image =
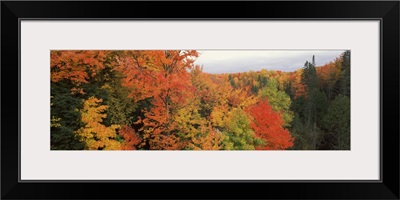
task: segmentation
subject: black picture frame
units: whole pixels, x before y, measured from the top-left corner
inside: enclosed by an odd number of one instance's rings
[[[212,2],[178,1],[169,2],[165,1],[154,2],[122,1],[113,2],[103,1],[88,1],[84,2],[76,1],[1,1],[1,134],[1,199],[142,199],[203,199],[207,198],[230,199],[367,199],[399,199],[399,11],[400,2],[396,1],[289,1],[255,1],[251,2],[227,1]],[[333,182],[315,181],[274,181],[270,182],[240,181],[185,181],[176,182],[172,181],[122,182],[71,181],[49,182],[19,182],[19,116],[20,112],[19,73],[19,29],[20,19],[134,19],[200,19],[204,20],[223,19],[326,19],[346,20],[351,19],[381,19],[381,97],[381,173],[382,177],[381,181],[348,181]]]

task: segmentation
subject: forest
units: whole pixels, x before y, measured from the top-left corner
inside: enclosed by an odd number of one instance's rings
[[[350,51],[345,51],[337,58],[321,66],[316,66],[315,56],[311,55],[298,70],[287,72],[276,70],[266,70],[216,74],[204,72],[203,66],[195,65],[195,59],[202,55],[197,50],[51,50],[50,55],[51,88],[50,123],[51,150],[350,150]]]

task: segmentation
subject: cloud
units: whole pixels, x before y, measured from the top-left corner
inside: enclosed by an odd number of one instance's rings
[[[306,61],[311,61],[314,54],[315,56],[317,66],[322,65],[331,61],[340,56],[340,54],[344,52],[344,50],[329,50],[317,51],[295,50],[245,50],[241,51],[237,50],[200,50],[200,55],[194,64],[202,65],[205,72],[212,73],[232,73],[250,71],[258,71],[262,69],[288,71],[294,71],[303,67]]]

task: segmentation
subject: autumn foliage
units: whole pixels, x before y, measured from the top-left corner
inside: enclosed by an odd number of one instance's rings
[[[88,100],[84,101],[84,105],[81,111],[82,118],[82,122],[85,123],[85,126],[78,130],[77,133],[82,139],[86,143],[87,149],[94,150],[102,149],[109,150],[115,150],[120,149],[121,144],[114,139],[116,136],[116,129],[120,127],[117,125],[106,126],[101,123],[106,116],[103,112],[109,107],[105,105],[99,105],[103,101],[94,97],[90,97]]]
[[[51,110],[52,149],[120,150],[282,150],[295,148],[295,144],[302,141],[300,136],[293,134],[302,131],[300,124],[312,124],[306,118],[311,111],[301,111],[302,102],[310,99],[315,92],[311,93],[310,86],[304,80],[303,70],[288,72],[266,70],[224,74],[212,74],[204,72],[202,66],[194,65],[195,58],[201,56],[196,50],[124,50],[120,51],[86,50],[59,50],[51,52],[50,70],[51,74]],[[316,70],[317,84],[328,96],[329,102],[336,97],[342,74],[340,60],[336,60],[321,67]]]
[[[121,150],[135,150],[137,145],[141,142],[141,139],[138,134],[136,134],[134,129],[131,127],[127,125],[125,125],[121,127],[118,132],[120,136],[122,136],[124,140],[121,144]]]
[[[254,130],[256,136],[262,139],[266,142],[266,145],[262,147],[257,147],[257,149],[270,150],[282,150],[293,146],[294,139],[291,135],[287,129],[283,128],[284,122],[280,113],[273,111],[267,100],[263,100],[256,105],[249,107],[247,111],[254,119],[251,124],[251,126]]]

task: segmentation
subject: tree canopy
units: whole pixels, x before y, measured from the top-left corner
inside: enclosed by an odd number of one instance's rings
[[[251,71],[238,73],[211,74],[204,72],[202,67],[194,64],[195,59],[201,55],[195,50],[95,50],[52,50],[50,66],[51,74],[51,113],[50,122],[52,150],[265,150],[350,149],[350,51],[345,51],[340,57],[322,66],[316,66],[314,57],[304,63],[304,67],[292,72],[284,72],[272,70]]]

